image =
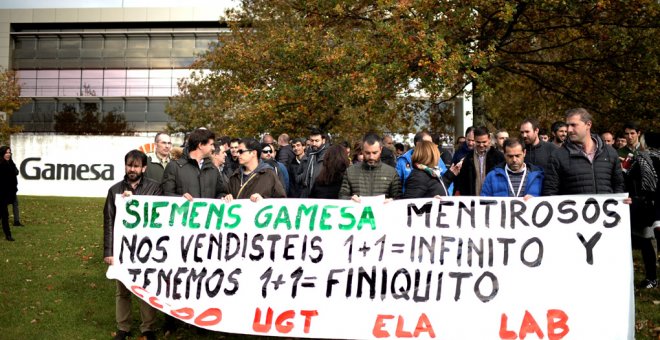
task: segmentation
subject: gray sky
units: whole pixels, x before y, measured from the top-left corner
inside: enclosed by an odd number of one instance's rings
[[[0,0],[0,8],[10,9],[43,8],[104,8],[137,7],[232,7],[238,5],[238,1],[230,0]]]

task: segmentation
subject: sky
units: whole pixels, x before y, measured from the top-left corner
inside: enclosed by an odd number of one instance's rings
[[[110,8],[133,7],[222,7],[237,6],[237,0],[142,0],[0,0],[0,8],[7,9],[45,8]]]

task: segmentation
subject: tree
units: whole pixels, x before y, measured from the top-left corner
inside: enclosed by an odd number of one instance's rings
[[[20,132],[23,128],[19,126],[11,126],[9,123],[13,112],[19,109],[27,100],[20,98],[21,87],[20,87],[15,71],[4,70],[0,69],[0,111],[5,113],[4,119],[0,118],[0,145],[8,145],[11,134]]]
[[[263,131],[304,134],[309,125],[318,126],[343,137],[355,137],[367,131],[410,132],[419,112],[430,107],[428,122],[451,122],[443,104],[462,94],[469,83],[475,106],[475,123],[511,127],[526,116],[540,116],[545,121],[558,120],[566,107],[584,106],[595,113],[598,125],[609,126],[622,119],[633,118],[656,125],[658,106],[658,2],[649,0],[626,2],[612,0],[590,1],[529,1],[479,0],[415,1],[411,0],[359,1],[285,1],[243,0],[239,8],[227,11],[226,18],[231,30],[194,63],[195,75],[179,83],[180,93],[167,110],[176,122],[172,129],[188,130],[202,125],[227,134],[249,136]]]
[[[82,135],[121,135],[133,132],[126,121],[124,116],[118,113],[114,110],[104,113],[99,111],[97,103],[81,103],[82,108],[79,112],[75,105],[64,105],[61,111],[55,114],[55,131],[60,133]]]

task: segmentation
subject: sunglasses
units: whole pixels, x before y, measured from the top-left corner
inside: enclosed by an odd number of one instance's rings
[[[255,151],[250,149],[246,149],[244,150],[240,149],[236,151],[238,152],[237,153],[240,155],[241,155],[246,152]]]
[[[262,153],[269,154],[271,154],[273,151],[270,149],[266,149],[268,150],[262,150]]]

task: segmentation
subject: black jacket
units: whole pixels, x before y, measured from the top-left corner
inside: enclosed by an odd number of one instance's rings
[[[620,164],[617,153],[613,147],[604,144],[598,135],[592,134],[592,138],[596,144],[596,151],[593,163],[581,152],[581,147],[573,143],[568,138],[562,147],[556,149],[551,155],[548,167],[545,172],[543,195],[595,194],[610,193],[624,193],[624,181]]]
[[[451,171],[447,171],[439,178],[433,177],[424,171],[416,168],[411,171],[406,183],[406,189],[402,198],[431,198],[436,195],[445,196],[449,196],[445,189],[449,187],[455,175]],[[444,187],[440,182],[441,179],[443,181]]]
[[[525,148],[526,151],[525,160],[526,163],[530,163],[541,168],[544,172],[548,165],[549,160],[552,153],[557,147],[552,143],[541,141],[536,145],[526,145]]]
[[[462,167],[455,181],[455,187],[456,195],[469,196],[473,196],[477,195],[476,184],[477,169],[475,167],[473,159],[475,150],[471,150],[462,158],[463,160]],[[492,146],[486,153],[485,162],[485,172],[484,176],[499,164],[505,161],[503,154]]]
[[[296,180],[301,191],[300,197],[305,198],[309,197],[319,173],[322,167],[324,155],[330,144],[325,144],[318,150],[314,151],[308,150],[305,155],[301,160],[300,167],[296,176]]]
[[[17,189],[18,181],[17,183],[18,170],[13,160],[5,161],[3,158],[0,162],[0,204],[4,204],[5,206],[14,202],[16,198]]]
[[[244,176],[242,167],[235,171],[230,178],[228,188],[234,199],[247,199],[253,194],[258,193],[264,198],[286,198],[286,192],[273,168],[261,160],[259,164],[249,176]]]
[[[142,179],[135,189],[133,189],[126,179],[115,184],[109,189],[106,199],[104,209],[104,257],[113,256],[113,240],[114,222],[116,213],[115,200],[115,195],[120,194],[126,191],[130,191],[134,195],[161,195],[161,188],[159,183],[149,178],[143,177]]]
[[[222,198],[228,193],[226,183],[223,182],[223,177],[219,175],[219,170],[214,166],[210,158],[205,158],[201,170],[196,160],[189,158],[188,154],[184,153],[181,158],[170,162],[165,169],[162,182],[163,195],[170,196],[180,196],[187,193],[196,198]]]
[[[285,165],[288,169],[290,165],[294,160],[295,159],[295,155],[291,146],[292,145],[283,145],[285,146],[281,146],[276,156],[276,160],[281,163]]]

